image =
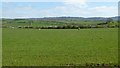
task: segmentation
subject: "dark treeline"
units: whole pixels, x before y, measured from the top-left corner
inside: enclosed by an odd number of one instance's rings
[[[94,28],[118,28],[120,26],[114,25],[116,26],[103,25],[83,25],[75,26],[71,25],[68,25],[64,26],[42,26],[38,27],[28,26],[20,26],[16,28],[18,28],[31,29],[81,29]]]

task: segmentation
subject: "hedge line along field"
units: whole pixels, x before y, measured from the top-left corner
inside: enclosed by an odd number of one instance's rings
[[[118,58],[118,29],[116,28],[110,28],[92,29],[79,29],[81,30],[73,29],[64,29],[55,30],[53,29],[49,30],[25,29],[13,29],[3,28],[3,41],[2,39],[3,47],[2,45],[3,53],[3,66],[57,66],[67,64],[79,64],[83,65],[87,63],[110,63],[117,64]]]

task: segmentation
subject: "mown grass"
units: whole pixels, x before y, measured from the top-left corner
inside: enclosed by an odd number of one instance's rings
[[[83,29],[79,30],[75,29],[70,29],[48,30],[27,29],[12,29],[4,28],[3,31],[3,41],[2,39],[3,47],[3,66],[57,66],[67,64],[79,64],[83,65],[87,63],[110,63],[117,64],[118,60],[118,33],[117,28],[110,28],[92,29]]]

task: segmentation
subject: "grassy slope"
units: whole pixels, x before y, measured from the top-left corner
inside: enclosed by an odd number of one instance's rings
[[[45,21],[39,20],[35,20],[33,21],[31,22],[33,22],[32,25],[33,26],[47,26],[54,25],[52,26],[57,25],[57,26],[61,25],[65,25],[65,23],[69,23],[70,25],[70,23],[83,24],[95,24],[102,23],[102,21],[84,21],[80,20],[82,21],[78,20],[80,21],[74,20],[70,21],[72,20],[64,20],[50,21],[51,20]],[[29,26],[31,21],[30,21],[28,20],[17,20],[19,21],[11,20],[4,20],[3,23],[4,26]],[[27,23],[22,23],[25,22]],[[9,23],[7,23],[8,21]],[[11,22],[12,23],[10,23],[10,22]]]
[[[2,28],[0,28],[0,68],[2,65]]]
[[[74,30],[41,30],[23,29],[3,29],[3,65],[15,66],[24,65],[22,66],[31,65],[56,65],[73,63],[74,64],[79,64],[92,63],[90,62],[97,63],[107,63],[111,62],[113,63],[117,63],[118,58],[117,55],[118,54],[117,47],[118,42],[117,29],[109,29],[105,28],[107,29],[92,29]]]

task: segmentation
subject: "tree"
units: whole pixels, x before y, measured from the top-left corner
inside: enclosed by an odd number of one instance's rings
[[[113,19],[111,18],[107,18],[106,24],[107,22],[107,24],[112,22],[113,24]]]

